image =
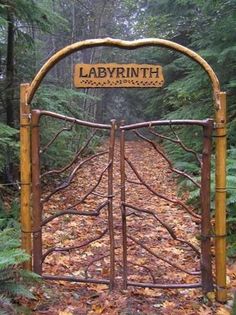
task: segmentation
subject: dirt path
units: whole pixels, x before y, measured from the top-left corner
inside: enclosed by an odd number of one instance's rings
[[[128,181],[126,189],[126,202],[138,208],[148,210],[148,214],[128,207],[127,228],[129,236],[128,243],[128,280],[135,282],[152,282],[161,284],[170,283],[195,283],[200,281],[199,275],[190,274],[199,271],[199,259],[196,251],[182,240],[189,242],[199,249],[199,226],[185,209],[153,194],[147,188],[140,184],[132,169],[126,165],[126,173]],[[47,282],[37,292],[38,301],[34,305],[34,314],[145,314],[192,314],[217,314],[222,308],[203,297],[200,289],[157,289],[130,287],[125,291],[121,289],[122,279],[122,249],[120,199],[120,178],[119,145],[116,144],[114,167],[114,196],[113,203],[114,209],[116,276],[117,289],[110,293],[106,284],[86,284],[63,282]],[[44,252],[53,246],[60,247],[68,247],[79,246],[94,238],[95,241],[85,246],[67,252],[63,251],[50,253],[45,259],[44,273],[58,275],[72,275],[80,278],[84,277],[102,279],[109,279],[109,234],[106,230],[107,226],[107,216],[106,211],[102,211],[98,217],[80,216],[62,216],[55,219],[46,226],[43,233]],[[103,155],[91,160],[82,168],[73,182],[68,188],[53,195],[46,204],[45,209],[46,217],[56,211],[71,207],[79,211],[92,211],[105,200],[103,196],[107,194],[107,173],[104,174],[94,194],[90,195],[81,205],[72,206],[92,187],[99,181],[99,177],[107,163],[107,155]],[[128,141],[126,145],[126,155],[145,182],[154,190],[171,199],[179,199],[185,204],[186,198],[178,196],[175,182],[165,160],[153,150],[149,144],[139,141]],[[173,240],[173,232],[179,240]],[[50,194],[46,189],[44,196]],[[151,255],[150,250],[157,256]]]

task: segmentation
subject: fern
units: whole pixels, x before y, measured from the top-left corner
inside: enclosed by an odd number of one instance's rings
[[[16,313],[9,298],[6,297],[2,295],[0,295],[0,315],[12,315],[16,314]]]
[[[7,295],[8,296],[20,297],[24,297],[29,299],[33,299],[34,297],[32,293],[31,293],[29,289],[27,289],[25,285],[20,283],[15,284],[15,279],[11,280],[13,281],[7,281],[9,282],[5,283],[4,282],[0,284],[0,293],[3,293]]]
[[[0,311],[0,314],[13,314],[13,306],[15,297],[24,297],[30,299],[35,298],[27,286],[32,284],[32,281],[39,280],[40,278],[39,276],[27,271],[21,269],[21,264],[29,259],[29,256],[20,248],[19,235],[19,231],[14,228],[8,228],[8,227],[0,231],[0,250],[1,254],[0,259],[0,306],[3,311]]]
[[[236,239],[231,237],[234,233],[235,235],[236,227],[236,162],[235,164],[236,156],[236,148],[232,147],[227,151],[227,212],[228,238],[229,242],[228,253],[231,255],[235,255],[236,251]],[[171,158],[175,167],[189,174],[199,183],[201,179],[200,168],[193,155],[184,153],[182,149],[170,142],[166,143],[164,141],[164,146],[166,151]],[[197,208],[200,204],[200,193],[198,188],[189,180],[183,177],[179,176],[178,179],[179,195],[186,191],[189,193],[188,202],[189,203]],[[214,215],[215,203],[215,156],[212,154],[211,189],[211,203],[212,215]],[[178,135],[183,139],[185,144],[193,147],[187,143],[192,141],[192,139],[183,128],[178,128]],[[197,144],[195,144],[195,151],[200,152],[200,143],[201,134],[198,140],[196,137]],[[179,109],[174,114],[183,113],[183,109]],[[168,118],[178,118],[170,114],[169,113]]]
[[[5,165],[7,165],[9,161],[10,156],[12,161],[16,161],[18,158],[18,153],[19,145],[17,140],[16,139],[17,134],[18,136],[18,131],[15,129],[10,127],[3,123],[0,123],[0,171],[1,173],[4,169]]]

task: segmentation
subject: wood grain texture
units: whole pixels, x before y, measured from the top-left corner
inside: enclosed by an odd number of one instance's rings
[[[191,59],[198,63],[204,70],[207,74],[211,82],[213,91],[213,95],[215,104],[215,108],[218,109],[220,105],[219,102],[219,98],[220,86],[219,81],[215,73],[209,64],[198,54],[192,50],[186,47],[171,41],[166,40],[157,38],[148,38],[137,40],[131,41],[127,41],[118,39],[108,38],[103,38],[99,39],[91,39],[78,42],[70,45],[63,48],[52,56],[48,60],[37,73],[30,85],[29,92],[27,96],[27,102],[30,104],[41,82],[46,75],[59,61],[73,53],[84,49],[102,46],[117,47],[123,49],[131,50],[143,47],[158,46],[167,48],[181,53],[187,56]]]
[[[30,108],[26,101],[29,84],[21,84],[20,89],[20,160],[21,194],[20,198],[21,202],[21,237],[22,249],[31,256],[32,247],[31,234],[31,212],[30,205],[31,183],[31,166],[30,143]],[[24,268],[30,271],[32,267],[31,258],[24,263]]]
[[[76,64],[74,71],[74,83],[75,87],[80,88],[122,88],[120,87],[129,88],[143,88],[162,87],[164,83],[164,80],[162,68],[160,65],[148,64],[120,64],[110,63],[108,64]]]

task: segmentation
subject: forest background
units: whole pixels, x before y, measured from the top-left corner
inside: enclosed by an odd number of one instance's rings
[[[229,257],[236,255],[236,137],[236,4],[235,0],[174,0],[95,0],[0,0],[0,179],[0,219],[1,236],[9,240],[9,229],[17,230],[19,215],[19,83],[30,82],[38,70],[50,56],[64,46],[85,39],[110,37],[128,40],[150,37],[168,39],[193,49],[206,59],[216,72],[221,83],[222,91],[227,91],[228,109],[228,136],[227,189]],[[123,119],[128,123],[156,119],[187,119],[213,117],[214,113],[211,87],[208,77],[198,65],[178,53],[162,48],[143,48],[133,51],[129,51],[102,47],[93,49],[87,49],[74,54],[60,62],[45,79],[32,104],[33,108],[42,108],[82,119],[99,122],[106,122],[113,118],[118,120]],[[76,90],[73,86],[73,68],[76,63],[97,63],[95,62],[140,63],[156,63],[162,65],[164,70],[165,84],[162,89],[96,89]],[[45,167],[62,165],[75,150],[75,146],[72,142],[65,147],[65,137],[55,148],[48,153],[44,162]],[[191,158],[184,160],[180,152],[170,145],[165,147],[176,165],[183,170],[188,170],[195,177],[200,176]],[[180,136],[185,143],[199,150],[201,137],[197,134],[194,138],[189,139],[187,132],[181,129]],[[189,202],[195,203],[198,192],[186,180],[179,183],[180,191],[187,188],[190,192]],[[42,136],[42,141],[46,143],[50,134],[58,127],[55,123],[48,125]],[[212,182],[212,190],[214,190],[214,155],[213,153]],[[9,258],[13,254],[3,248]],[[18,258],[8,264],[19,263]],[[8,265],[0,263],[1,270]],[[16,253],[17,242],[12,247]]]

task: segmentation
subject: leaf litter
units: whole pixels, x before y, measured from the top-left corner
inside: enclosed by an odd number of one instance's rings
[[[30,306],[34,314],[68,315],[75,314],[119,314],[123,315],[142,314],[205,315],[212,314],[225,315],[230,314],[230,307],[221,305],[212,298],[207,298],[203,296],[201,289],[159,289],[130,287],[126,290],[122,290],[122,245],[120,199],[120,177],[119,146],[116,142],[115,151],[113,193],[113,209],[115,234],[116,276],[117,288],[110,293],[108,286],[103,284],[89,284],[60,281],[55,282],[45,281],[35,289],[36,302],[32,302]],[[99,238],[108,226],[107,213],[103,209],[98,217],[65,215],[54,219],[43,228],[43,239],[44,253],[53,246],[60,247],[75,247],[92,239],[97,239],[86,246],[65,252],[53,252],[47,256],[43,265],[43,273],[53,275],[68,275],[84,278],[109,279],[109,236],[107,232]],[[199,271],[199,260],[196,253],[185,244],[173,239],[165,228],[150,214],[127,208],[127,226],[128,234],[149,248],[155,254],[179,266],[184,270]],[[174,231],[178,238],[191,242],[194,246],[199,248],[199,226],[184,209],[151,193],[142,185],[137,184],[138,181],[131,169],[126,164],[126,175],[129,180],[126,189],[126,203],[153,212],[157,217]],[[60,191],[51,197],[44,207],[44,219],[60,210],[70,207],[79,211],[91,211],[95,209],[105,200],[104,196],[107,192],[107,172],[103,177],[94,194],[90,195],[82,204],[75,205],[96,183],[107,162],[107,156],[103,155],[88,162],[86,167],[82,167],[69,187]],[[146,143],[139,141],[126,141],[126,155],[146,182],[155,190],[162,194],[171,198],[178,198],[176,179],[172,175],[166,161]],[[187,274],[171,266],[165,261],[156,258],[129,238],[128,243],[128,281],[142,282],[171,283],[194,283],[200,281],[199,277]],[[231,280],[230,287],[236,284],[236,266],[232,263],[229,273]],[[50,184],[44,191],[45,196],[54,189]],[[181,201],[186,202],[187,192],[181,196]],[[106,142],[100,150],[108,149]]]

